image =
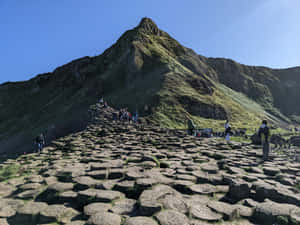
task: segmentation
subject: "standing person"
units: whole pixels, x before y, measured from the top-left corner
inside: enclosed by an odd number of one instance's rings
[[[258,135],[261,140],[262,145],[263,149],[263,159],[264,161],[268,159],[269,152],[269,148],[270,134],[270,130],[268,126],[267,125],[267,120],[263,120],[258,132]]]
[[[121,122],[122,119],[122,112],[123,114],[122,109],[120,109],[118,113],[118,117]]]
[[[224,126],[225,130],[225,138],[228,143],[230,140],[231,128],[230,124],[228,120],[226,120],[226,122]]]
[[[128,113],[128,120],[130,123],[132,119],[132,115],[129,111]]]
[[[103,108],[107,108],[108,106],[108,105],[107,101],[105,101],[103,106],[105,107]]]
[[[117,112],[113,112],[112,115],[113,120],[116,121],[118,118],[118,113]]]
[[[138,119],[138,113],[136,109],[134,116],[134,122],[137,123]]]
[[[35,142],[37,145],[37,149],[38,147],[37,152],[40,153],[40,151],[44,148],[42,147],[46,144],[45,143],[44,135],[41,133],[40,135],[36,137]]]
[[[102,96],[101,99],[100,98],[99,102],[102,106],[104,104],[104,100]]]
[[[188,133],[189,135],[193,135],[196,127],[195,127],[194,123],[191,118],[187,117]]]

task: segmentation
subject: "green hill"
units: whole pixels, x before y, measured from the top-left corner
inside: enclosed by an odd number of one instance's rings
[[[126,106],[132,111],[138,109],[139,113],[144,116],[147,121],[158,124],[163,127],[184,128],[186,115],[192,117],[200,127],[207,127],[222,128],[225,119],[230,119],[235,127],[245,127],[250,128],[258,126],[261,119],[267,117],[276,124],[290,123],[294,120],[299,120],[300,110],[298,99],[300,92],[300,68],[294,68],[282,70],[273,70],[268,68],[247,66],[239,64],[231,60],[206,58],[183,46],[163,31],[149,18],[144,18],[137,27],[124,33],[119,40],[102,54],[95,57],[83,57],[58,68],[51,73],[41,74],[30,80],[23,82],[5,83],[0,86],[0,104],[2,108],[0,115],[2,122],[0,126],[0,139],[1,151],[10,152],[31,151],[34,137],[41,132],[45,132],[49,141],[85,127],[89,119],[87,111],[102,96],[114,107],[118,108]],[[150,111],[144,111],[145,105],[150,106]]]

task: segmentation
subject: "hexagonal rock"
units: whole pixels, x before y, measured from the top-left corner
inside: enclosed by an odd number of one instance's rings
[[[55,183],[54,183],[50,185],[49,184],[48,190],[52,190],[58,192],[62,192],[66,191],[71,190],[73,189],[74,185],[73,183],[65,183],[61,182],[57,182]]]
[[[235,207],[238,211],[238,214],[242,217],[249,218],[253,215],[254,209],[243,205],[235,205]]]
[[[92,203],[90,204],[85,206],[84,209],[84,214],[90,216],[97,213],[102,212],[106,212],[110,209],[112,208],[111,204],[103,203]]]
[[[246,182],[242,180],[232,180],[229,187],[228,197],[235,200],[241,200],[249,197],[250,195],[250,191],[251,191],[249,183]]]
[[[190,225],[189,220],[185,215],[177,211],[173,210],[164,210],[155,215],[155,217],[159,222],[160,225]]]
[[[13,224],[27,224],[25,223],[33,224],[37,224],[40,222],[38,221],[40,212],[49,206],[45,203],[39,202],[28,202],[26,205],[18,209],[16,214],[12,217],[9,218],[10,223]]]
[[[174,180],[174,181],[171,186],[178,191],[185,194],[190,194],[190,188],[188,188],[194,184],[194,183],[190,181],[186,180]]]
[[[118,215],[110,213],[104,212],[100,212],[95,214],[90,217],[86,224],[89,225],[120,225],[121,223],[121,217]]]
[[[140,217],[132,217],[128,218],[124,224],[125,225],[158,225],[158,223],[154,220],[151,218],[147,217],[143,217],[139,216]]]
[[[213,174],[217,174],[219,170],[219,168],[217,164],[213,163],[204,163],[200,165],[201,169],[206,172]]]
[[[162,204],[164,209],[170,209],[175,210],[184,214],[188,213],[188,205],[184,198],[183,198],[179,196],[171,196],[167,195],[160,201]]]
[[[145,189],[155,185],[158,184],[158,181],[152,178],[140,178],[136,180],[136,184],[143,189]]]
[[[296,224],[300,224],[300,209],[298,208],[293,210],[292,210],[290,214],[290,220],[291,220],[293,224],[298,225]]]
[[[15,187],[7,184],[0,183],[0,196],[5,197],[11,195],[16,189]]]
[[[114,186],[114,190],[116,190],[124,193],[129,192],[129,191],[134,189],[135,183],[134,181],[121,181],[115,184],[117,185]]]
[[[198,182],[203,183],[210,183],[215,185],[222,184],[223,184],[223,179],[221,175],[219,174],[210,174],[201,170],[196,170],[192,172],[193,176],[197,177]]]
[[[75,187],[78,190],[82,190],[87,189],[93,187],[94,187],[101,184],[101,181],[93,179],[92,177],[86,176],[79,176],[81,177],[77,177],[72,180],[75,182],[76,182]]]
[[[30,215],[30,216],[39,214],[42,211],[48,207],[49,206],[45,203],[41,202],[29,202],[24,206],[22,207],[17,210],[17,213],[21,215]]]
[[[45,180],[44,179],[42,176],[38,175],[34,175],[24,178],[30,183],[41,183]]]
[[[10,217],[14,215],[15,215],[17,209],[24,206],[24,202],[21,200],[5,199],[1,199],[0,197],[0,217]]]
[[[104,190],[92,189],[88,189],[84,191],[80,191],[78,194],[78,198],[81,203],[86,204],[84,203],[95,202],[109,202],[125,197],[124,194],[117,191]]]
[[[121,160],[110,160],[109,162],[101,163],[91,163],[91,170],[105,170],[109,168],[122,168],[123,166],[123,161]]]
[[[85,167],[81,164],[78,164],[67,167],[57,171],[56,174],[56,178],[57,176],[58,180],[65,182],[71,182],[72,180],[72,178],[79,176],[84,176],[85,174]]]
[[[214,212],[209,208],[206,206],[202,204],[194,204],[196,205],[192,205],[190,209],[190,215],[194,218],[211,222],[216,222],[222,219],[223,216],[220,214]]]
[[[29,184],[20,185],[22,186],[18,187],[19,190],[32,190],[40,188],[42,185],[39,183],[27,183]]]
[[[89,176],[90,176],[95,179],[101,179],[99,180],[106,179],[108,175],[108,174],[107,170],[94,170],[96,171],[91,171],[86,174]]]
[[[22,192],[17,195],[18,198],[23,199],[25,200],[34,198],[39,195],[41,191],[39,190],[29,190]]]
[[[125,199],[118,201],[114,203],[114,206],[109,210],[113,213],[120,215],[132,215],[133,213],[136,209],[136,201],[132,199]]]
[[[196,182],[197,178],[194,176],[182,174],[180,174],[176,176],[176,179],[181,180],[186,180],[194,182]]]
[[[281,204],[267,200],[266,202],[260,203],[256,206],[254,211],[253,218],[255,221],[262,222],[265,224],[272,224],[278,222],[280,222],[281,218],[286,218],[287,221],[290,217],[293,211],[297,209],[297,207],[293,205],[287,204]]]
[[[76,201],[78,194],[77,192],[71,191],[65,191],[67,192],[62,192],[58,194],[58,196],[59,202],[64,203],[74,203]]]
[[[263,170],[265,174],[270,176],[274,176],[279,173],[280,173],[280,169],[276,168],[278,167],[273,167],[267,166],[269,167],[263,167]]]
[[[10,217],[14,215],[15,215],[16,211],[17,210],[14,210],[11,206],[7,205],[1,207],[0,205],[0,218],[3,217],[5,218]]]
[[[52,176],[45,178],[45,181],[48,186],[58,182],[56,177]]]
[[[214,186],[210,184],[195,184],[197,185],[193,185],[188,188],[193,192],[191,193],[198,194],[206,194],[208,195],[218,192],[217,188]]]
[[[208,203],[208,207],[215,211],[224,215],[225,217],[225,219],[229,219],[230,220],[234,219],[238,217],[238,212],[237,208],[233,205],[223,202],[217,201],[212,201]]]
[[[40,216],[39,221],[42,223],[62,222],[65,223],[70,222],[72,218],[73,218],[79,214],[78,212],[71,208],[66,207],[63,205],[49,205],[40,212]]]
[[[161,168],[153,168],[153,169],[145,171],[146,177],[154,179],[159,183],[168,185],[172,183],[173,181],[172,179],[168,178],[165,176],[161,174],[160,169]]]
[[[120,180],[118,179],[116,180],[107,180],[103,182],[96,188],[100,189],[109,190],[113,189],[116,184],[119,183]]]
[[[141,193],[139,200],[139,208],[141,215],[150,216],[159,211],[163,208],[160,201],[162,201],[164,197],[168,196],[166,195],[173,196],[182,196],[177,191],[166,185],[156,185],[158,186],[154,186],[152,190],[146,190]]]
[[[284,203],[297,205],[299,208],[300,204],[300,195],[292,192],[285,187],[286,186],[277,187],[273,185],[267,183],[263,181],[253,182],[253,187],[256,192],[255,198],[259,201],[261,201],[267,198],[272,200],[273,201]]]
[[[206,206],[211,200],[211,198],[210,198],[206,195],[192,195],[185,198],[185,200],[187,204],[189,209],[194,205],[201,204]]]

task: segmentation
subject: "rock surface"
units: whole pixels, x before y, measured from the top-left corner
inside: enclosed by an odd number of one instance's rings
[[[223,139],[214,138],[206,139],[187,136],[184,131],[164,131],[159,128],[110,121],[104,112],[94,124],[89,125],[86,130],[62,138],[54,142],[52,147],[44,148],[40,154],[30,154],[2,163],[0,167],[18,164],[22,170],[30,170],[31,176],[11,178],[0,183],[0,224],[27,225],[39,224],[96,225],[177,225],[238,224],[242,225],[282,223],[299,224],[300,219],[300,164],[291,158],[271,152],[271,161],[261,162],[261,150],[252,145],[242,145],[238,143],[226,144]]]

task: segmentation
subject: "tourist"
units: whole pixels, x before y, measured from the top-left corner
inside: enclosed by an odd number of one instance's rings
[[[229,144],[230,140],[231,128],[230,124],[228,120],[226,120],[226,122],[224,126],[225,130],[225,139]]]
[[[112,115],[114,121],[116,121],[118,119],[118,115],[117,112],[113,112]]]
[[[102,96],[101,99],[100,98],[99,102],[102,106],[104,104],[104,100]]]
[[[106,100],[104,103],[104,108],[107,108],[108,106],[108,104]]]
[[[44,134],[43,136],[42,132],[40,135],[36,137],[35,142],[37,145],[37,152],[40,153],[43,148],[43,147],[45,144]]]
[[[136,109],[133,119],[134,123],[137,123],[138,121],[138,113]]]
[[[270,130],[268,126],[267,125],[267,120],[263,120],[258,132],[258,135],[261,141],[263,153],[263,161],[268,160],[269,150],[270,134]]]

